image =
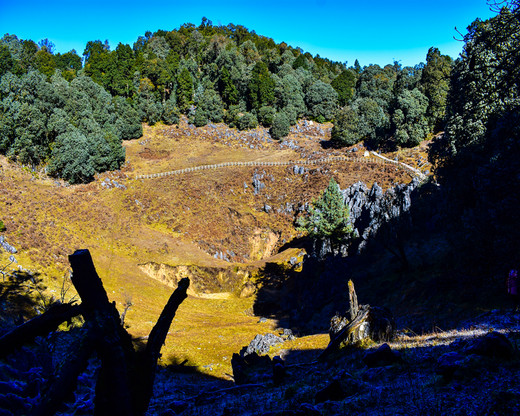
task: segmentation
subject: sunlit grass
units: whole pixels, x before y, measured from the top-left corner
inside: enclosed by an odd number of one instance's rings
[[[126,317],[130,332],[137,338],[147,337],[173,289],[153,280],[140,269],[139,265],[151,262],[173,266],[182,265],[248,271],[250,276],[256,276],[268,257],[273,262],[284,263],[301,253],[296,249],[275,255],[278,248],[297,235],[293,225],[294,214],[277,212],[288,204],[306,203],[320,193],[333,174],[343,188],[360,179],[371,185],[375,180],[385,187],[396,181],[411,180],[402,172],[381,169],[380,165],[347,165],[335,162],[319,167],[311,167],[306,175],[295,175],[291,167],[247,168],[229,168],[146,181],[132,179],[138,174],[168,171],[188,167],[226,162],[263,160],[276,161],[297,160],[303,156],[327,154],[319,142],[326,137],[300,133],[291,134],[288,139],[298,144],[298,151],[274,141],[264,141],[254,149],[241,139],[248,134],[263,135],[264,131],[241,132],[219,125],[220,139],[210,127],[200,129],[195,136],[184,121],[179,127],[159,125],[145,128],[142,139],[125,142],[127,162],[121,171],[101,174],[92,184],[71,186],[18,166],[0,156],[0,217],[7,229],[1,234],[20,251],[15,255],[18,265],[40,273],[52,296],[59,297],[69,272],[68,255],[81,248],[88,248],[111,301],[115,301],[120,313],[128,301],[132,303]],[[201,371],[223,378],[231,372],[230,361],[232,354],[248,344],[257,335],[275,331],[276,322],[260,323],[251,313],[254,297],[241,299],[233,295],[224,299],[190,296],[180,307],[163,349],[163,363],[181,362],[185,359]],[[288,342],[282,348],[316,351],[326,346],[328,335],[319,335]],[[255,172],[264,176],[265,190],[254,196],[252,178]],[[237,257],[229,263],[214,257],[215,252],[233,251]],[[8,256],[3,251],[0,255],[0,266],[8,264]],[[65,301],[75,295],[74,288],[69,288]],[[265,203],[272,207],[272,213],[264,212]],[[124,190],[114,187],[113,183],[124,186]]]

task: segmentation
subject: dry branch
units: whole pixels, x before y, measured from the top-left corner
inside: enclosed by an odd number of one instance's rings
[[[56,304],[52,306],[44,313],[28,321],[0,337],[0,359],[11,353],[25,344],[32,342],[37,336],[44,336],[57,329],[63,322],[68,321],[73,317],[82,313],[79,305],[66,304]]]

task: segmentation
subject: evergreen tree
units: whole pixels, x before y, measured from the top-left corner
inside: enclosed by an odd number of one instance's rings
[[[264,106],[259,109],[258,114],[258,118],[261,125],[265,127],[270,127],[272,126],[276,111],[275,110],[272,106]]]
[[[295,110],[295,117],[299,118],[305,115],[307,111],[302,87],[295,74],[291,73],[281,78],[277,78],[275,90],[278,108],[286,108],[290,106]]]
[[[338,95],[331,85],[327,84],[320,80],[318,80],[310,86],[306,94],[305,98],[308,110],[308,115],[312,118],[322,122],[333,119],[337,110],[338,102],[337,103]]]
[[[51,160],[48,166],[48,171],[50,175],[59,176],[73,184],[88,182],[92,180],[96,172],[92,158],[94,150],[90,141],[82,134],[77,130],[62,134],[57,139],[51,155]]]
[[[354,94],[356,81],[356,76],[352,70],[345,70],[331,82],[331,86],[334,88],[338,95],[338,101],[341,107],[350,102]]]
[[[14,64],[11,54],[8,47],[2,44],[0,44],[0,77],[2,76],[6,73],[12,71]]]
[[[337,113],[331,133],[331,143],[334,147],[338,148],[352,145],[360,141],[362,138],[358,131],[359,121],[358,114],[352,106],[347,106],[340,110]]]
[[[518,97],[520,74],[520,68],[517,63],[520,59],[520,49],[517,44],[520,33],[520,12],[517,2],[513,2],[512,9],[504,8],[497,16],[485,21],[477,20],[468,28],[463,53],[453,68],[448,98],[446,134],[434,143],[430,156],[440,167],[451,164],[456,158],[460,164],[464,158],[468,164],[474,164],[477,154],[484,158],[497,151],[500,146],[504,146],[502,138],[517,135],[517,121],[520,107]],[[500,131],[508,132],[503,136]]]
[[[195,114],[193,118],[193,124],[197,127],[202,127],[208,124],[208,117],[206,111],[200,107],[197,107],[196,111],[195,109]]]
[[[163,107],[163,113],[162,118],[165,124],[171,125],[172,124],[178,124],[180,117],[180,111],[177,106],[176,99],[175,95],[173,93],[165,103]]]
[[[445,116],[446,104],[446,100],[449,89],[449,81],[453,62],[452,58],[447,55],[441,55],[440,51],[436,48],[430,48],[427,54],[426,60],[426,64],[422,72],[422,77],[421,82],[423,92],[429,101],[427,111],[427,115],[431,129],[438,131],[442,129]]]
[[[176,92],[178,108],[185,114],[193,103],[193,99],[194,89],[192,77],[188,69],[185,66],[181,71],[177,77],[177,87]]]
[[[447,117],[445,134],[435,139],[431,146],[429,157],[436,165],[436,177],[448,194],[451,216],[455,217],[460,238],[453,242],[457,244],[454,248],[461,258],[468,258],[469,267],[476,265],[487,268],[486,274],[491,275],[496,270],[503,270],[505,264],[518,264],[520,260],[520,197],[516,189],[520,189],[520,94],[520,49],[517,44],[520,37],[520,2],[512,1],[494,17],[485,21],[477,20],[469,26],[462,54],[453,67],[447,101]]]
[[[284,112],[278,112],[274,117],[272,126],[269,132],[272,138],[276,139],[280,139],[287,136],[290,131],[290,123],[288,118]]]
[[[310,237],[319,241],[330,241],[332,249],[337,248],[341,243],[352,231],[352,227],[349,222],[349,211],[348,206],[346,206],[338,185],[335,180],[331,178],[327,187],[322,194],[317,200],[313,201],[308,211],[308,216],[303,216],[299,218],[298,223],[300,229],[307,232]]]
[[[252,71],[251,80],[249,84],[249,104],[251,109],[257,110],[261,107],[266,105],[268,106],[274,104],[275,98],[274,91],[275,83],[270,74],[267,65],[262,61],[260,61],[255,64]]]
[[[233,105],[237,105],[239,100],[238,91],[236,87],[231,78],[230,71],[224,66],[221,72],[219,82],[219,89],[222,99],[226,105],[226,107]]]
[[[394,112],[392,120],[395,126],[395,138],[397,145],[405,147],[412,147],[417,145],[424,140],[429,132],[428,122],[426,117],[428,105],[428,100],[417,88],[411,91],[405,89],[397,99],[397,108]]]
[[[258,125],[258,121],[255,115],[251,113],[247,112],[244,113],[238,116],[237,122],[236,124],[239,130],[247,130],[256,128]]]
[[[204,112],[206,119],[206,123],[209,121],[216,123],[222,122],[224,115],[223,104],[221,98],[214,89],[210,88],[206,88],[202,94],[199,100],[197,108]]]

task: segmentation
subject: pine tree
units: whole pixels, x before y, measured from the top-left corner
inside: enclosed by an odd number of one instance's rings
[[[179,74],[177,78],[177,88],[176,92],[177,98],[177,102],[179,109],[183,112],[187,112],[190,106],[193,102],[193,96],[194,90],[192,78],[187,68],[183,68]]]
[[[311,238],[321,241],[329,240],[333,250],[338,247],[341,243],[352,231],[352,227],[349,223],[349,210],[344,201],[338,185],[335,180],[331,178],[328,186],[319,198],[311,203],[307,217],[300,217],[298,224],[301,231],[306,231]]]

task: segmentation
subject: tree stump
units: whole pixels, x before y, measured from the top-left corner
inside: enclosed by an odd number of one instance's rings
[[[101,361],[101,367],[97,378],[94,416],[140,416],[146,413],[152,395],[157,361],[160,356],[160,351],[178,307],[187,296],[189,278],[181,279],[149,335],[145,350],[141,352],[135,351],[131,337],[122,324],[115,303],[111,303],[94,266],[89,250],[79,250],[69,256],[73,273],[71,279],[82,301],[80,310],[85,319],[84,329],[86,334],[72,346],[52,384],[45,389],[40,404],[33,409],[32,416],[51,416],[55,413],[65,398],[69,396],[75,389],[77,378],[86,366],[90,356],[96,352]],[[76,307],[70,307],[57,314],[48,314],[49,318],[31,324],[29,334],[36,333],[32,329],[35,325],[41,330],[54,327],[60,319],[64,319],[77,312]],[[28,331],[22,328],[18,330],[25,338]]]
[[[395,333],[395,324],[394,319],[390,311],[386,308],[370,306],[371,305],[359,305],[353,282],[350,279],[348,283],[350,308],[346,315],[336,314],[331,320],[331,324],[329,330],[330,343],[320,356],[321,359],[325,357],[342,346],[353,345],[369,339],[376,342],[383,341],[388,341],[392,339]]]

